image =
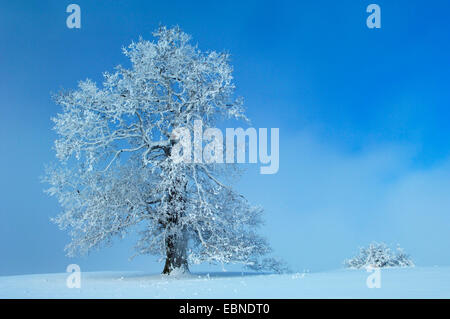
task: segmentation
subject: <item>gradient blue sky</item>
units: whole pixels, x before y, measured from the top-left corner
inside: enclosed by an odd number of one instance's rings
[[[280,127],[280,172],[272,176],[258,175],[256,166],[251,167],[236,186],[253,202],[265,207],[267,224],[262,230],[273,244],[276,254],[287,260],[292,269],[317,271],[342,267],[342,260],[356,253],[357,247],[376,240],[402,244],[419,265],[450,265],[450,128],[449,124],[450,80],[450,24],[448,19],[450,1],[373,1],[382,7],[382,27],[379,31],[366,28],[366,7],[371,1],[165,1],[54,1],[25,1],[0,1],[0,132],[1,136],[0,177],[0,275],[49,272],[64,272],[68,263],[78,263],[82,270],[108,270],[131,269],[159,272],[162,266],[151,257],[139,257],[129,262],[133,242],[132,238],[83,258],[68,259],[62,249],[70,238],[48,220],[60,211],[56,200],[45,195],[40,180],[45,164],[55,160],[52,144],[55,137],[50,120],[60,109],[50,101],[50,92],[65,88],[74,88],[79,80],[89,78],[100,81],[102,72],[127,62],[120,49],[140,36],[149,39],[153,30],[161,24],[172,26],[177,24],[197,42],[200,48],[231,52],[238,94],[244,96],[248,113],[255,127]],[[79,4],[82,11],[82,28],[78,30],[66,28],[66,6],[71,3]]]

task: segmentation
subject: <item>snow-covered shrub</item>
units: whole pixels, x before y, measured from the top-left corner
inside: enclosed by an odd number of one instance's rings
[[[384,243],[373,242],[367,247],[360,248],[359,254],[350,259],[345,260],[344,264],[347,268],[358,269],[365,268],[370,266],[379,268],[398,267],[413,267],[414,263],[401,247],[397,247],[395,253]]]
[[[399,247],[397,247],[397,251],[395,256],[395,260],[397,265],[397,267],[413,267],[415,266],[409,255],[405,253],[403,249]]]

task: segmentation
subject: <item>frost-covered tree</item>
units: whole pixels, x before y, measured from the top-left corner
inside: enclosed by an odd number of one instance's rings
[[[414,263],[401,247],[397,247],[395,254],[385,243],[372,242],[368,247],[362,247],[357,255],[354,257],[343,262],[347,268],[358,269],[369,267],[385,268],[392,267],[413,267]]]
[[[254,231],[261,222],[261,209],[250,205],[244,197],[233,190],[223,180],[229,173],[229,165],[175,162],[171,156],[177,137],[173,133],[175,129],[182,127],[192,130],[194,120],[201,120],[205,128],[212,127],[219,121],[228,118],[246,120],[241,99],[233,99],[234,87],[228,53],[203,52],[190,43],[190,37],[178,28],[160,27],[154,34],[156,41],[138,40],[122,50],[131,61],[131,67],[117,66],[113,73],[104,73],[104,82],[100,87],[90,80],[81,81],[77,90],[60,92],[53,98],[62,108],[62,112],[52,119],[55,124],[54,129],[58,135],[54,145],[59,163],[48,168],[45,180],[52,186],[47,191],[58,198],[63,211],[53,220],[63,229],[69,230],[72,240],[66,248],[69,255],[87,252],[104,244],[110,244],[115,236],[122,237],[131,232],[140,232],[140,239],[136,246],[137,254],[149,254],[161,256],[165,261],[163,273],[170,274],[177,268],[187,272],[189,263],[241,263],[256,269],[261,269],[260,257],[271,251],[266,241]],[[268,265],[274,261],[265,259]]]

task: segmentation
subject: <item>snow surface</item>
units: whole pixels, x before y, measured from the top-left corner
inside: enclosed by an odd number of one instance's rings
[[[89,272],[81,274],[81,288],[67,288],[66,282],[69,273],[25,275],[0,277],[0,298],[378,298],[450,298],[450,267],[417,267],[405,269],[382,269],[381,274],[381,288],[375,288],[369,289],[366,284],[366,279],[371,274],[363,270],[341,270],[319,273],[300,273],[279,275],[267,274],[217,273],[201,273],[172,278],[166,276],[136,272]]]

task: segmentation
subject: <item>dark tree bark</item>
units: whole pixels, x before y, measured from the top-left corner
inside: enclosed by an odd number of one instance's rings
[[[187,247],[186,238],[183,236],[171,235],[166,238],[166,260],[163,272],[163,274],[170,274],[174,269],[179,269],[183,272],[189,272],[188,264],[187,259]]]
[[[167,230],[169,234],[166,238],[165,242],[166,250],[166,261],[162,274],[170,274],[173,270],[178,269],[184,272],[189,272],[187,257],[187,237],[185,232],[181,228],[177,227],[180,219],[183,215],[184,211],[183,207],[186,200],[185,198],[186,184],[183,183],[181,178],[176,180],[173,186],[169,191],[169,209],[169,217],[165,224]],[[172,234],[172,229],[176,230]]]

